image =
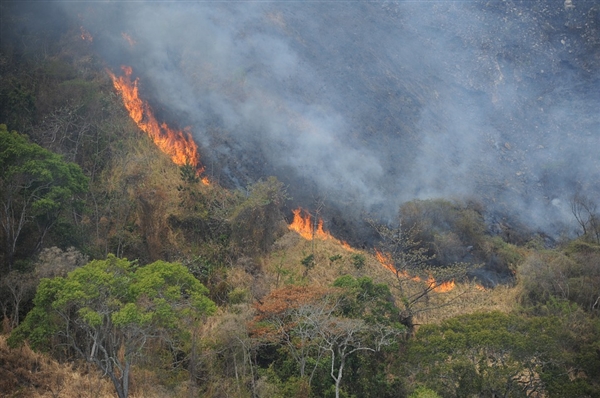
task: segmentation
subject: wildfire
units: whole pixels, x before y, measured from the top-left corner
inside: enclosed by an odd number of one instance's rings
[[[125,76],[116,77],[111,71],[107,71],[112,79],[115,89],[121,94],[124,105],[130,116],[142,131],[146,132],[163,153],[169,155],[173,162],[180,166],[189,164],[195,167],[199,176],[204,170],[200,163],[200,159],[197,145],[194,141],[189,131],[174,130],[168,127],[166,123],[159,123],[156,119],[152,110],[148,104],[139,97],[138,90],[138,79],[131,80],[132,72],[132,68],[127,66],[121,66]],[[209,182],[205,176],[201,181],[208,186]]]
[[[375,249],[375,254],[377,259],[383,267],[387,269],[395,274],[400,277],[410,279],[416,282],[420,282],[423,280],[418,276],[410,276],[406,271],[402,270],[397,270],[394,265],[390,254],[380,252],[379,250]],[[433,291],[441,293],[448,292],[454,289],[455,285],[455,280],[446,281],[441,283],[437,282],[433,276],[430,274],[426,282],[428,286],[433,288]]]
[[[293,210],[294,217],[293,222],[289,225],[289,229],[298,232],[304,239],[310,240],[317,238],[323,240],[328,240],[333,238],[330,234],[324,231],[323,226],[323,221],[319,220],[315,228],[313,224],[313,220],[310,214],[300,208]]]
[[[441,293],[448,292],[454,289],[455,285],[455,281],[453,280],[447,281],[440,283],[438,282],[430,275],[427,282],[430,287],[433,287],[433,291]]]
[[[376,249],[375,250],[375,254],[377,259],[380,263],[383,266],[390,271],[394,273],[398,272],[394,266],[390,254],[385,254]]]
[[[315,225],[313,219],[309,213],[300,208],[293,210],[294,218],[292,222],[288,227],[289,229],[297,232],[304,238],[308,240],[318,239],[323,240],[331,240],[336,242],[343,246],[346,250],[352,251],[354,250],[347,242],[341,241],[332,236],[329,232],[325,231],[323,225],[323,220],[319,219]]]

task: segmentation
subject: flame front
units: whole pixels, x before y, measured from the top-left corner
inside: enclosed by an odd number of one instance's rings
[[[195,167],[198,175],[202,173],[204,169],[201,165],[197,145],[194,141],[189,131],[174,130],[168,127],[166,123],[159,123],[156,119],[152,110],[148,104],[139,97],[138,88],[138,79],[131,80],[132,72],[132,68],[127,66],[121,66],[125,76],[117,77],[110,70],[108,72],[113,82],[115,89],[121,94],[124,105],[130,116],[142,131],[146,132],[163,153],[167,154],[175,164],[181,166],[189,164]],[[208,184],[208,180],[206,177],[202,179],[203,183]]]
[[[334,237],[328,232],[324,230],[323,222],[322,218],[318,220],[315,227],[313,219],[309,213],[300,208],[297,209],[293,210],[294,218],[292,222],[288,227],[290,230],[295,231],[301,235],[304,239],[309,240],[317,239],[324,240],[332,240],[343,246],[347,251],[355,251],[347,242],[339,240]]]
[[[322,239],[322,240],[335,239],[330,234],[324,231],[323,226],[323,220],[319,220],[316,227],[313,224],[313,220],[310,214],[304,211],[305,215],[302,214],[303,210],[300,208],[293,210],[294,217],[293,222],[289,225],[289,229],[298,232],[304,239],[311,240],[315,238]]]
[[[410,279],[416,282],[420,282],[423,280],[418,276],[411,276],[405,271],[396,269],[393,263],[392,256],[388,253],[384,253],[376,249],[375,250],[375,256],[382,266],[395,274],[399,277]],[[453,280],[447,281],[440,283],[436,281],[434,277],[430,275],[427,280],[428,287],[432,288],[436,292],[441,293],[448,292],[454,289],[455,285],[455,281]]]
[[[429,287],[433,287],[434,292],[443,293],[448,292],[454,289],[455,285],[455,281],[453,280],[446,281],[441,283],[438,282],[430,275],[427,282],[429,286]]]
[[[377,259],[380,263],[383,266],[390,271],[394,273],[398,273],[398,270],[394,267],[392,259],[390,254],[385,254],[376,249],[375,250],[375,254]]]

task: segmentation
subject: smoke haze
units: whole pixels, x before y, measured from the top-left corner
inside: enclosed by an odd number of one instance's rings
[[[576,191],[597,196],[600,171],[598,152],[600,141],[600,5],[594,1],[506,1],[306,2],[151,2],[61,3],[65,12],[92,33],[97,50],[116,73],[120,65],[130,65],[140,80],[140,91],[167,122],[191,127],[210,175],[227,186],[243,186],[264,176],[275,175],[289,185],[296,204],[310,205],[314,198],[322,198],[330,209],[349,215],[371,214],[386,220],[395,217],[399,204],[417,198],[475,198],[500,211],[514,214],[533,227],[555,232],[571,219],[568,202]]]

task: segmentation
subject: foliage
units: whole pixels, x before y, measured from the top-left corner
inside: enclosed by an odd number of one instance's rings
[[[593,335],[596,326],[579,318],[581,330],[574,334],[565,328],[568,317],[545,316],[529,318],[523,315],[491,312],[466,315],[450,319],[438,325],[427,325],[420,328],[410,347],[410,361],[418,379],[443,396],[468,396],[476,394],[517,397],[538,393],[550,396],[581,396],[573,393],[579,388],[589,392],[595,389],[589,376],[598,366],[600,358],[593,360],[595,364],[584,370],[581,360],[573,361],[575,357],[586,354],[578,344],[590,344],[589,338]],[[559,374],[571,374],[572,380],[563,379],[559,381],[555,379]],[[568,384],[573,388],[570,394],[562,395]],[[574,364],[579,372],[572,373]]]
[[[441,199],[435,200],[415,200],[404,203],[400,208],[400,217],[404,230],[414,231],[413,240],[418,243],[420,247],[427,249],[427,253],[436,264],[443,264],[466,261],[469,257],[469,253],[480,251],[482,246],[485,234],[485,226],[480,206],[474,203],[460,203]]]
[[[254,334],[274,344],[281,345],[283,357],[292,357],[294,361],[286,372],[282,366],[277,373],[280,379],[285,381],[294,376],[304,379],[315,394],[320,395],[315,391],[328,387],[320,377],[328,371],[335,383],[333,391],[336,396],[340,396],[342,379],[347,364],[352,371],[352,358],[360,353],[379,352],[385,347],[393,345],[403,329],[394,319],[396,314],[389,290],[382,284],[375,284],[368,278],[355,279],[350,276],[344,276],[335,281],[333,289],[325,289],[291,286],[271,292],[257,308],[257,315],[255,319]],[[370,369],[379,367],[375,360]],[[319,381],[317,386],[312,382]]]
[[[542,304],[553,298],[561,300],[569,300],[579,305],[587,311],[597,313],[600,309],[600,294],[597,289],[600,279],[600,247],[594,243],[588,242],[580,238],[569,243],[564,249],[546,250],[537,251],[528,255],[522,265],[518,270],[518,277],[523,289],[522,299],[525,304],[532,305]]]
[[[247,197],[233,211],[230,220],[232,228],[231,241],[233,249],[244,255],[254,255],[267,253],[277,237],[281,235],[284,228],[281,223],[283,218],[280,208],[288,199],[284,185],[273,176],[250,185],[247,190]]]
[[[35,306],[21,325],[14,330],[8,342],[13,345],[27,339],[34,348],[48,350],[57,343],[64,345],[76,355],[97,365],[112,381],[119,397],[127,397],[129,389],[129,374],[132,363],[152,339],[167,341],[175,348],[179,347],[185,339],[185,322],[198,320],[202,316],[213,313],[216,307],[205,295],[208,291],[182,265],[159,261],[140,268],[134,263],[111,255],[105,260],[96,260],[69,273],[66,278],[42,279],[34,300]]]
[[[315,261],[314,254],[309,254],[301,260],[301,264],[305,267],[307,271],[315,267]]]
[[[425,387],[419,387],[408,397],[411,398],[440,398],[440,397],[436,392]]]
[[[352,264],[357,270],[361,270],[364,267],[366,259],[363,254],[353,254],[351,257]]]
[[[0,125],[0,214],[5,256],[3,261],[8,272],[12,269],[22,233],[33,223],[38,227],[37,241],[28,251],[33,252],[40,248],[46,233],[56,224],[61,213],[65,208],[76,203],[76,195],[87,190],[88,181],[77,164],[65,162],[60,156],[30,142],[25,136],[7,130],[5,125]]]

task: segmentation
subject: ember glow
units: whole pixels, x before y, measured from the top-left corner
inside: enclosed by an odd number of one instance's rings
[[[131,80],[132,72],[132,68],[127,66],[121,66],[125,76],[116,77],[110,70],[108,72],[113,82],[115,89],[121,94],[124,105],[130,116],[141,130],[146,132],[163,153],[169,155],[173,162],[180,166],[188,164],[195,167],[199,176],[205,169],[201,166],[197,145],[194,141],[189,131],[175,130],[168,127],[166,123],[159,123],[156,119],[152,110],[148,104],[139,97],[138,88],[138,79]],[[209,182],[205,176],[201,181],[208,186]]]
[[[406,271],[402,270],[397,270],[394,266],[392,258],[390,254],[381,252],[375,248],[375,256],[382,266],[395,274],[399,277],[410,279],[416,282],[420,282],[423,280],[418,276],[410,276]],[[448,292],[454,289],[455,285],[455,281],[453,280],[442,282],[441,283],[435,280],[430,274],[426,282],[428,286],[434,291],[440,293]]]
[[[332,236],[329,232],[325,231],[323,227],[323,221],[321,218],[315,223],[311,215],[307,212],[300,208],[293,210],[294,218],[292,222],[288,227],[289,229],[298,233],[305,239],[310,240],[316,239],[325,240],[331,240],[336,242],[343,246],[346,250],[355,251],[348,244],[347,242],[341,241]]]

